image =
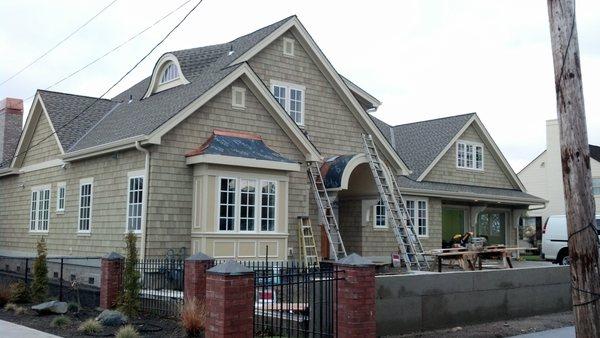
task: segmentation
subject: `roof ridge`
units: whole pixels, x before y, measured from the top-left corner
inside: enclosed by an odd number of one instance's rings
[[[421,123],[430,122],[446,119],[455,118],[470,115],[475,115],[478,113],[474,112],[470,112],[472,113],[467,113],[449,116],[442,117],[426,120],[411,122],[402,124],[394,125],[388,125],[393,128],[402,126],[406,126],[408,125]]]
[[[43,89],[37,89],[38,92],[44,92],[58,94],[66,95],[70,96],[74,96],[78,97],[95,99],[100,100],[111,101],[112,103],[112,99],[103,98],[99,97],[90,96],[86,95],[81,95],[77,94],[69,93],[54,91]]]

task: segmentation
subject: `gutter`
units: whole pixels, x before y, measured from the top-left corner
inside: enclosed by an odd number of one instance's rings
[[[136,149],[145,154],[144,178],[143,181],[143,193],[142,216],[142,226],[140,258],[144,259],[146,255],[147,229],[147,214],[148,196],[149,194],[148,189],[148,185],[150,170],[150,151],[140,145],[140,141],[136,141],[135,144]]]

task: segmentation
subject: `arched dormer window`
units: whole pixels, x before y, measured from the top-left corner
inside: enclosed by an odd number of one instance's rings
[[[166,68],[163,73],[161,77],[160,84],[166,83],[174,80],[179,78],[179,72],[177,67],[174,63],[170,63]]]
[[[147,98],[153,94],[172,88],[189,83],[181,69],[181,66],[177,58],[171,53],[166,53],[158,60],[156,64],[146,92],[143,98]]]

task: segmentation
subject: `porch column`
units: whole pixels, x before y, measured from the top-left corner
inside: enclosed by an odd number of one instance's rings
[[[376,298],[375,279],[375,265],[370,261],[354,253],[334,263],[341,270],[337,276],[341,278],[338,283],[338,288],[337,292],[338,296],[336,305],[338,314],[336,332],[337,336],[342,337],[358,337],[363,338],[376,336],[376,331],[375,302]]]

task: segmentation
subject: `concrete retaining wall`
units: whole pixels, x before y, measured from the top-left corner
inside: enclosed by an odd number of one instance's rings
[[[376,281],[377,296],[376,309],[377,335],[391,335],[431,329],[460,326],[472,323],[491,321],[571,310],[569,267],[549,266],[531,268],[485,271],[434,273],[396,276],[377,276]]]

